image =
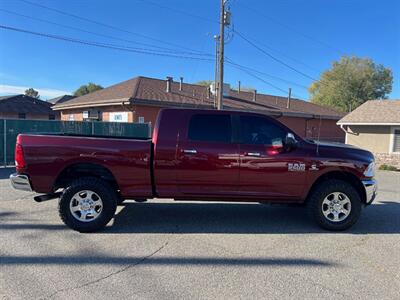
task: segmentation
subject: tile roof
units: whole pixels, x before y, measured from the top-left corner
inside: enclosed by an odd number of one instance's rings
[[[104,89],[55,105],[53,108],[57,110],[82,107],[118,104],[124,103],[139,104],[149,104],[164,106],[171,106],[175,107],[179,106],[192,107],[204,106],[213,107],[215,98],[212,94],[208,97],[207,87],[194,84],[183,83],[181,92],[179,89],[180,83],[175,81],[171,82],[171,92],[166,92],[166,81],[158,79],[145,77],[140,76],[114,85]],[[256,101],[253,101],[253,93],[245,91],[239,92],[232,90],[224,98],[224,107],[230,109],[239,109],[261,111],[272,113],[319,115],[335,119],[340,119],[344,114],[337,112],[332,109],[313,104],[309,102],[297,99],[291,99],[290,109],[286,107],[288,98],[262,94],[257,94]]]
[[[44,114],[54,114],[54,112],[51,108],[52,104],[26,95],[20,94],[21,95],[5,96],[0,97],[0,112],[7,113],[23,113]]]
[[[364,103],[357,108],[353,111],[338,121],[338,124],[360,123],[365,124],[378,124],[376,123],[385,124],[400,123],[400,99],[394,100],[370,100]]]

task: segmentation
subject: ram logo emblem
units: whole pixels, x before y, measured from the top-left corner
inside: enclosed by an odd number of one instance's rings
[[[304,172],[305,170],[305,164],[303,163],[288,163],[288,171],[300,172]]]

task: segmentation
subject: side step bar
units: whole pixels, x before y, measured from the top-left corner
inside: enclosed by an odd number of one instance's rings
[[[58,198],[61,196],[62,192],[55,192],[57,193],[46,194],[33,197],[35,198],[33,199],[37,202],[42,202]]]

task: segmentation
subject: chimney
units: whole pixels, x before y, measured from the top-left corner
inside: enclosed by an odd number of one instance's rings
[[[238,81],[238,93],[242,92],[241,91],[241,81]]]
[[[173,78],[169,76],[167,76],[166,79],[166,85],[167,83],[166,88],[166,92],[169,92],[167,93],[171,92],[171,85]]]
[[[289,88],[287,102],[287,107],[285,108],[289,109],[290,108],[291,96],[291,88]]]
[[[182,91],[183,77],[180,77],[179,91]]]
[[[256,101],[257,91],[255,88],[253,91],[253,101],[255,102]]]

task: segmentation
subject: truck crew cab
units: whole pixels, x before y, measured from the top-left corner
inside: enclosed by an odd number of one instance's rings
[[[38,202],[59,197],[59,213],[63,222],[72,229],[82,232],[95,231],[105,226],[113,217],[118,203],[126,199],[172,198],[176,200],[227,201],[282,203],[294,203],[306,205],[312,218],[325,229],[337,231],[349,228],[359,219],[362,207],[371,203],[375,198],[377,187],[374,177],[374,158],[371,152],[341,144],[328,144],[304,140],[275,119],[261,114],[236,111],[224,111],[189,109],[162,109],[158,116],[152,139],[82,136],[59,134],[20,134],[17,139],[15,154],[17,172],[9,177],[14,188],[44,194],[35,198]]]

